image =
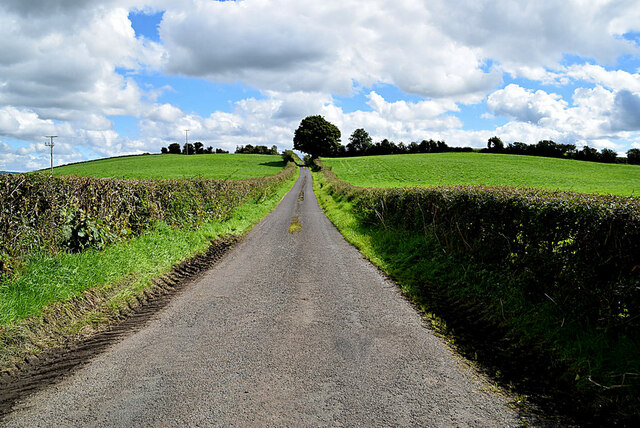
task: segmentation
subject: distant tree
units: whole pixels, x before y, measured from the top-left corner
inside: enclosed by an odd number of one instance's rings
[[[338,151],[341,134],[339,129],[319,115],[309,116],[302,120],[299,126],[295,131],[293,141],[294,145],[294,149],[307,153],[313,158],[330,155]]]
[[[589,146],[584,146],[582,150],[576,152],[575,158],[578,160],[593,161],[599,161],[601,156],[597,149],[588,147]]]
[[[203,154],[204,152],[204,145],[200,142],[195,142],[194,144],[194,148],[195,154]]]
[[[630,164],[640,164],[640,149],[639,149],[634,148],[627,151],[627,162]]]
[[[208,146],[205,150],[204,148],[204,153],[207,154],[211,154],[215,151],[213,151],[213,147],[212,146]]]
[[[419,153],[420,149],[419,144],[416,142],[411,142],[408,147],[408,152],[413,154],[414,153]]]
[[[521,142],[513,142],[508,145],[505,150],[506,153],[514,154],[518,154],[522,155],[527,154],[528,150],[530,146],[528,144]]]
[[[349,142],[346,147],[347,153],[354,156],[363,155],[371,148],[372,144],[372,139],[368,132],[362,128],[357,128],[359,129],[354,130],[349,138]]]
[[[230,152],[219,148],[216,148],[215,151],[216,154],[227,154]]]
[[[162,147],[161,149],[161,153],[164,154],[168,154],[169,152],[169,151],[166,147]]]
[[[613,150],[608,148],[604,148],[601,152],[600,159],[601,162],[610,163],[615,163],[617,159],[617,154],[618,153]]]
[[[191,155],[195,154],[194,147],[194,145],[190,143],[185,143],[183,146],[182,154],[186,154]]]
[[[168,146],[168,152],[172,154],[180,154],[181,152],[181,148],[180,144],[176,143],[173,143]]]
[[[504,144],[501,139],[496,136],[495,136],[488,139],[487,147],[490,151],[499,152],[503,151],[504,149]]]

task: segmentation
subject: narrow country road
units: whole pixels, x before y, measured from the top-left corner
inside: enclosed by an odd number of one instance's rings
[[[425,327],[419,315],[401,296],[396,286],[387,280],[342,238],[320,209],[314,194],[309,170],[303,169],[297,183],[274,211],[254,229],[240,244],[195,282],[178,295],[141,330],[126,337],[64,380],[21,401],[2,423],[9,427],[57,426],[482,426],[518,426],[518,414],[510,409],[506,399],[491,392],[489,384],[477,377],[445,344]]]

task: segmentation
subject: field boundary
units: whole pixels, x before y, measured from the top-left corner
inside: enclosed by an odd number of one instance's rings
[[[610,278],[611,290],[594,288],[607,278],[600,273],[596,284],[589,284],[591,294],[574,295],[581,285],[567,290],[543,289],[528,270],[518,271],[501,262],[513,260],[512,250],[505,242],[507,232],[497,224],[483,222],[482,209],[491,217],[510,219],[508,210],[498,213],[491,209],[510,199],[510,189],[499,189],[495,197],[489,187],[486,201],[483,189],[449,186],[427,189],[383,189],[359,188],[341,180],[325,167],[315,174],[318,195],[328,216],[349,242],[359,248],[364,255],[399,284],[403,290],[431,319],[433,325],[444,334],[451,336],[464,355],[480,362],[507,385],[516,385],[518,390],[548,397],[541,402],[547,407],[560,407],[586,423],[634,420],[637,416],[638,378],[638,343],[633,324],[638,320],[617,317],[617,306],[600,307],[598,296],[609,296],[609,305],[634,303],[635,270],[628,276]],[[631,220],[637,217],[636,202],[617,198],[567,193],[575,199],[567,207],[558,192],[559,206],[567,208],[564,218],[571,218],[571,207],[578,207],[586,217],[593,215],[601,220],[595,224],[608,232],[598,244],[597,232],[587,244],[597,248],[603,241],[611,246],[613,263],[631,263],[636,252],[634,243],[628,248],[626,238],[635,234],[635,223],[626,224],[627,213],[633,213]],[[516,201],[525,200],[527,192],[537,197],[531,207],[534,218],[540,211],[553,220],[553,210],[546,206],[544,197],[548,192],[524,191],[524,196],[516,196]],[[608,218],[599,203],[605,201],[612,210],[613,225],[601,221]],[[563,241],[550,256],[559,257],[574,241]],[[473,225],[484,225],[480,235],[473,235]],[[615,237],[614,227],[620,227],[622,241]],[[521,241],[523,236],[519,229],[514,236]],[[604,272],[619,272],[606,265]],[[509,252],[502,258],[501,247],[505,247]],[[533,243],[531,248],[550,248]],[[627,208],[616,211],[616,203]],[[548,229],[553,233],[555,228],[549,222]],[[447,206],[457,208],[453,212],[447,211]],[[495,242],[490,234],[497,231]],[[624,251],[630,248],[631,259]],[[545,259],[538,260],[543,268]]]

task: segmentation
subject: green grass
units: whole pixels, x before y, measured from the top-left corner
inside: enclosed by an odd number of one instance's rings
[[[242,235],[273,209],[291,187],[297,177],[293,177],[264,201],[249,202],[236,209],[226,222],[207,222],[197,230],[184,230],[170,227],[162,223],[136,238],[109,246],[104,251],[90,250],[75,254],[62,253],[56,255],[40,254],[28,260],[24,269],[19,276],[0,285],[0,326],[18,322],[30,316],[39,314],[49,304],[70,299],[93,287],[107,288],[126,280],[127,288],[124,292],[130,294],[140,290],[149,284],[150,279],[169,271],[175,263],[206,250],[212,239],[231,234]]]
[[[54,175],[61,176],[71,175],[97,177],[108,177],[130,179],[165,179],[188,178],[198,176],[217,179],[241,179],[274,175],[281,171],[285,165],[280,156],[276,155],[221,154],[183,155],[165,154],[167,155],[147,155],[109,158],[63,166],[54,168]]]
[[[321,161],[331,168],[339,178],[359,187],[400,187],[446,185],[480,185],[526,187],[567,190],[586,193],[609,193],[627,196],[640,194],[640,166],[621,164],[607,164],[561,159],[514,155],[475,153],[438,153],[434,154],[393,155],[344,158],[325,158]]]

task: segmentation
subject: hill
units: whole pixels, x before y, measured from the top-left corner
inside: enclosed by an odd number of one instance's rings
[[[241,179],[274,175],[281,171],[285,165],[280,156],[274,155],[218,154],[189,155],[191,156],[166,154],[164,155],[145,155],[109,158],[67,165],[54,168],[54,175],[61,176],[72,175],[98,177],[109,177],[131,179],[166,179],[185,178],[197,176],[208,178],[223,179]]]
[[[323,158],[323,163],[331,168],[340,178],[360,187],[399,187],[449,185],[480,185],[526,187],[568,190],[586,193],[609,193],[627,196],[640,194],[640,166],[621,164],[608,164],[561,159],[516,155],[473,153],[435,153],[427,154],[393,155],[344,158]]]

